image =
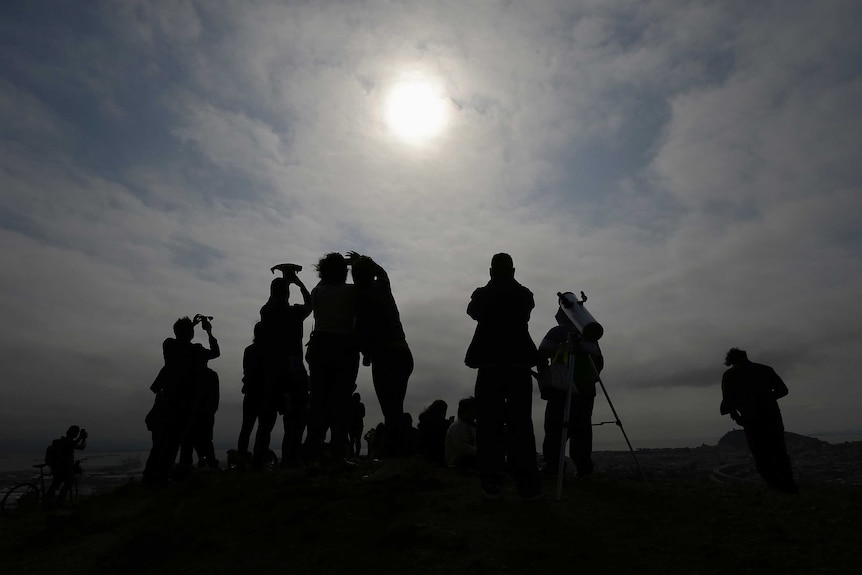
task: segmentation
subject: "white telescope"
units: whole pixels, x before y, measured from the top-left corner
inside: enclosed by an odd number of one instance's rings
[[[603,327],[590,313],[583,305],[587,298],[582,290],[580,293],[582,299],[578,300],[574,293],[570,292],[561,293],[557,293],[559,300],[560,309],[578,330],[586,341],[597,342],[602,336],[604,331]]]

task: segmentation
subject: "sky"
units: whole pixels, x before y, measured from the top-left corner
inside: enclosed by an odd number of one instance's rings
[[[858,377],[862,275],[862,5],[856,2],[619,0],[282,2],[107,1],[61,2],[9,0],[0,11],[0,453],[42,448],[73,423],[89,429],[91,449],[146,448],[150,438],[142,420],[154,400],[148,388],[162,365],[161,344],[178,316],[210,314],[223,355],[209,364],[221,375],[221,403],[215,430],[216,446],[234,447],[241,420],[241,361],[278,262],[296,262],[308,287],[317,284],[313,264],[327,252],[354,250],[371,256],[387,270],[416,363],[404,407],[415,417],[436,398],[445,399],[453,416],[458,400],[472,394],[476,373],[462,363],[476,324],[464,313],[473,290],[487,282],[491,255],[511,253],[519,280],[536,295],[530,330],[537,343],[554,324],[558,291],[586,292],[588,309],[605,328],[603,381],[634,448],[715,444],[734,424],[718,411],[724,354],[730,346],[746,349],[752,360],[774,366],[791,391],[780,403],[787,430],[817,436],[861,434],[862,387]],[[357,384],[367,409],[366,428],[382,420],[366,367]],[[596,448],[625,449],[618,428],[596,427]],[[534,391],[533,410],[537,438],[541,443],[544,403]],[[595,421],[611,419],[606,399],[598,397]]]

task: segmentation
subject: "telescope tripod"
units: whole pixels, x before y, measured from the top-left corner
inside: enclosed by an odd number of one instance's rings
[[[568,373],[566,395],[563,420],[559,459],[557,469],[556,501],[561,499],[564,470],[566,445],[569,433],[569,422],[571,414],[571,403],[574,385],[576,353],[580,342],[580,333],[569,333],[567,341],[568,365]],[[613,414],[615,420],[591,424],[593,426],[599,426],[610,423],[616,424],[620,429],[630,452],[641,475],[649,487],[649,483],[626,433],[592,358],[587,352],[582,355],[590,362],[590,366],[596,374],[598,382]]]

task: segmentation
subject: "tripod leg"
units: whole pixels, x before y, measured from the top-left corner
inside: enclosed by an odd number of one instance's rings
[[[561,499],[563,479],[565,470],[565,450],[568,437],[568,431],[571,408],[571,403],[574,381],[575,355],[570,353],[568,363],[568,381],[561,434],[560,449],[557,471],[556,496],[557,502]]]
[[[614,416],[616,424],[620,429],[626,442],[630,452],[641,475],[649,488],[651,489],[651,486],[639,462],[618,415],[608,394],[601,378],[599,378],[598,381]],[[592,357],[587,356],[592,364],[593,362]],[[595,371],[595,366],[593,363],[593,368]]]

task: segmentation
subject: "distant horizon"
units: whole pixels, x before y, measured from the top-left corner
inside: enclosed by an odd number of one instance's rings
[[[147,446],[144,418],[154,402],[149,388],[163,364],[162,344],[178,317],[211,314],[221,356],[209,365],[219,374],[221,398],[214,436],[218,445],[232,445],[242,424],[243,356],[274,277],[271,266],[286,262],[304,266],[298,277],[312,290],[319,280],[313,265],[326,253],[356,250],[385,268],[414,361],[403,410],[415,415],[442,398],[453,415],[459,400],[475,393],[476,372],[463,363],[476,323],[465,311],[474,290],[487,282],[492,254],[511,254],[518,281],[535,295],[528,331],[537,344],[555,326],[561,290],[589,295],[588,310],[602,325],[603,380],[634,447],[715,443],[733,422],[719,410],[725,351],[735,346],[776,371],[790,391],[779,403],[787,429],[858,429],[862,391],[854,376],[862,330],[854,320],[862,309],[862,140],[862,34],[862,3],[790,2],[455,2],[302,3],[262,0],[240,6],[227,2],[5,2],[0,9],[0,273],[1,451],[38,451],[73,424],[88,428],[91,446]],[[370,424],[383,420],[369,368],[361,367],[356,382]],[[613,424],[596,429],[596,447],[624,445]],[[537,439],[541,441],[545,405],[534,392],[532,410]],[[593,420],[610,420],[608,401],[597,397]],[[314,327],[305,321],[303,343]],[[194,341],[208,344],[200,328]]]
[[[641,440],[628,433],[633,449],[676,448],[682,449],[709,445],[717,445],[719,441],[726,433],[736,430],[743,431],[741,427],[733,427],[716,437],[666,438]],[[83,458],[87,453],[98,454],[144,452],[150,450],[150,445],[145,442],[112,443],[102,444],[98,442],[81,452]],[[832,444],[839,444],[847,442],[862,441],[862,430],[808,433],[785,429],[786,432],[813,438]],[[5,459],[40,455],[52,439],[47,439],[43,447],[30,442],[17,448],[0,447],[0,460]],[[624,451],[628,448],[621,433],[617,433],[613,436],[601,437],[594,429],[594,440],[593,451]],[[225,452],[235,448],[235,444],[215,441],[216,451]],[[272,441],[276,452],[280,451],[280,441]],[[537,434],[537,452],[541,451],[539,434]],[[368,448],[364,439],[362,443],[363,452]]]

